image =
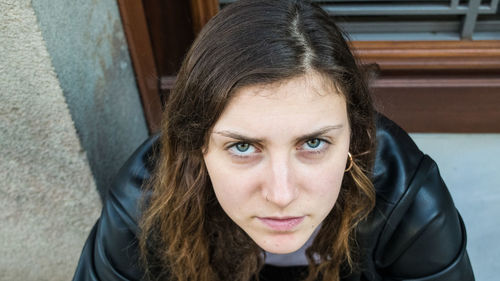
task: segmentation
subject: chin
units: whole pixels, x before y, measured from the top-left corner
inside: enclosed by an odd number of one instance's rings
[[[300,249],[307,241],[310,235],[298,235],[295,233],[290,234],[278,234],[270,235],[270,237],[266,237],[263,239],[254,239],[258,246],[267,252],[275,254],[287,254],[292,253]]]

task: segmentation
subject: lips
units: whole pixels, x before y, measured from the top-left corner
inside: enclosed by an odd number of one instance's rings
[[[258,217],[259,220],[265,225],[275,231],[282,232],[289,232],[293,230],[303,221],[305,217],[301,216],[302,217]]]

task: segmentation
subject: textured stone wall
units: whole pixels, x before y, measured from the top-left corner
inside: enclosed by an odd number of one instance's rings
[[[0,0],[0,164],[0,280],[18,281],[31,280],[70,280],[83,244],[100,211],[100,202],[86,156],[80,145],[73,123],[37,23],[36,17],[29,0]]]
[[[85,0],[77,1],[51,0],[0,0],[0,280],[16,281],[35,280],[71,280],[84,242],[101,209],[98,189],[104,195],[112,179],[123,162],[148,135],[116,3],[114,0]]]

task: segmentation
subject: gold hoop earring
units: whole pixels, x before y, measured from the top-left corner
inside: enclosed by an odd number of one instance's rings
[[[348,152],[348,157],[350,164],[349,162],[349,166],[345,169],[345,173],[346,172],[350,171],[353,166],[353,158],[350,152]]]

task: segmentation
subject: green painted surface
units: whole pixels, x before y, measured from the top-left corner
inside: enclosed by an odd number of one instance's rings
[[[38,19],[40,28],[69,108],[83,148],[87,155],[99,192],[103,196],[121,165],[133,151],[147,136],[147,129],[129,55],[116,0],[82,0],[76,1],[54,0],[33,0],[32,4]]]

